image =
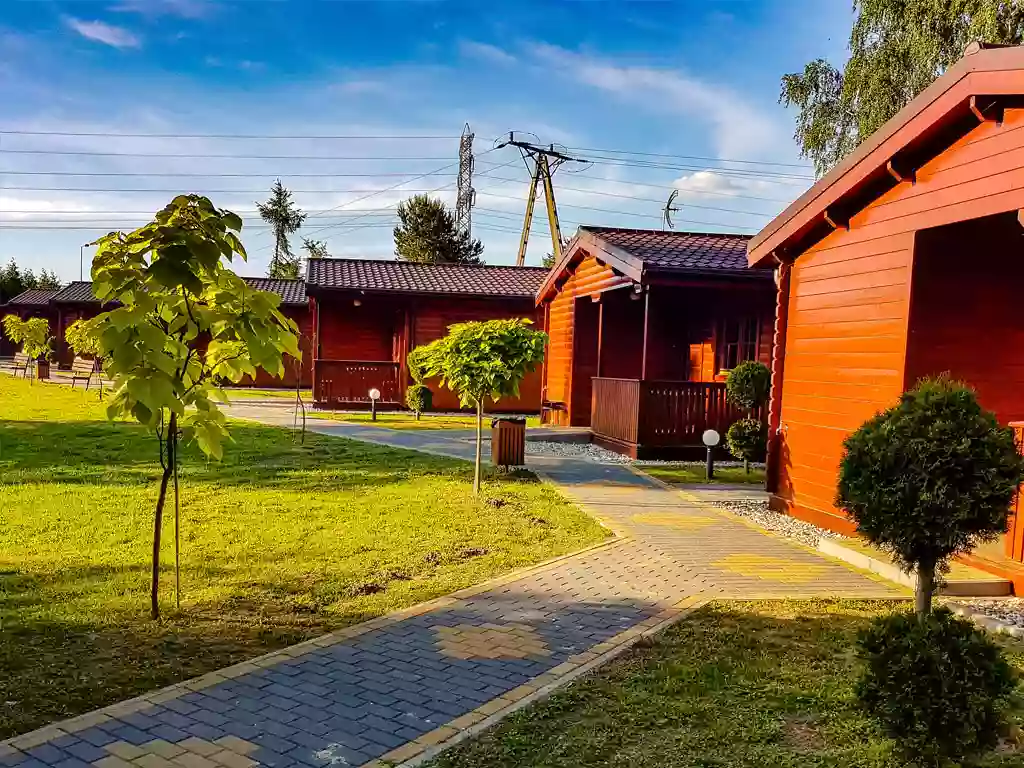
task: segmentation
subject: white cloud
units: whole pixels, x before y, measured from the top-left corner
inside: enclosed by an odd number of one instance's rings
[[[712,137],[720,157],[746,158],[769,154],[788,139],[784,127],[754,106],[740,94],[718,84],[698,79],[679,70],[637,66],[626,66],[544,43],[534,43],[527,48],[539,63],[587,85],[616,95],[624,100],[642,102],[653,110],[667,111],[710,123]]]
[[[215,4],[206,0],[122,0],[110,8],[111,11],[133,13],[149,17],[155,17],[167,15],[191,19],[195,19],[205,17],[215,8]]]
[[[141,47],[141,41],[139,37],[125,28],[107,24],[100,21],[86,21],[71,17],[65,17],[64,22],[76,32],[87,39],[120,49]]]
[[[500,65],[511,65],[517,63],[516,57],[504,50],[491,44],[468,40],[462,40],[459,44],[459,52],[461,56]]]

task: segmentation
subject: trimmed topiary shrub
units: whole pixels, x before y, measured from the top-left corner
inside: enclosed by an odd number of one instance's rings
[[[993,414],[981,408],[972,390],[947,378],[924,380],[916,388],[902,395],[899,404],[869,420],[846,439],[840,466],[836,503],[856,522],[858,531],[875,544],[891,553],[901,566],[918,574],[917,611],[922,618],[930,609],[936,566],[954,555],[971,551],[978,542],[993,539],[1005,531],[1012,496],[1024,476],[1024,459],[1017,452],[1011,430],[1001,427]]]
[[[745,472],[749,474],[749,462],[763,459],[767,444],[767,428],[764,423],[756,419],[747,418],[733,423],[729,428],[726,435],[726,442],[729,452],[738,459],[743,460]]]
[[[909,762],[934,766],[978,755],[996,744],[1003,707],[1015,684],[1013,670],[1002,656],[998,647],[969,621],[957,618],[941,607],[921,622],[911,614],[895,614],[875,621],[858,639],[858,654],[866,665],[855,692],[861,704],[897,743]]]
[[[422,412],[430,410],[432,403],[432,391],[424,384],[418,383],[407,386],[405,398],[407,407],[415,412],[416,419],[419,420]]]
[[[727,398],[737,406],[750,410],[760,407],[766,403],[769,396],[771,384],[771,373],[769,368],[762,363],[753,361],[746,361],[738,365],[729,372],[726,383]]]

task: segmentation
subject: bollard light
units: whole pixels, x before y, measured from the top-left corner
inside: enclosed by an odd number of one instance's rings
[[[376,421],[376,404],[381,396],[379,389],[375,388],[371,388],[368,393],[371,403],[371,421]]]
[[[720,434],[716,431],[712,429],[708,429],[702,434],[702,439],[707,451],[706,458],[706,478],[709,482],[714,476],[714,471],[713,448],[719,444],[721,439]]]

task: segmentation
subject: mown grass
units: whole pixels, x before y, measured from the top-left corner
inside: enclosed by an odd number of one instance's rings
[[[852,650],[856,633],[878,614],[907,608],[907,604],[861,601],[802,601],[710,605],[656,638],[650,648],[636,649],[617,662],[539,704],[521,711],[480,737],[451,749],[430,764],[431,768],[697,768],[791,768],[813,766],[836,768],[894,768],[905,765],[894,752],[892,742],[879,735],[852,698],[857,666]],[[1008,744],[1003,751],[979,763],[986,766],[1022,766],[1024,754]],[[1024,666],[1024,645],[1004,640],[1010,659],[1018,669]],[[1018,705],[1011,716],[1016,721],[1024,714]]]
[[[136,423],[108,423],[95,393],[0,377],[0,739],[407,605],[464,587],[502,572],[575,549],[604,538],[605,531],[547,486],[536,481],[490,478],[481,499],[472,497],[468,463],[308,433],[302,446],[291,431],[233,421],[223,463],[209,463],[191,446],[182,450],[181,503],[182,611],[173,610],[173,515],[169,506],[163,533],[162,622],[147,619],[150,549],[159,470],[156,438]]]
[[[692,464],[652,465],[645,465],[638,467],[648,474],[669,483],[678,484],[747,484],[763,486],[765,482],[765,471],[763,467],[751,466],[749,474],[744,471],[743,467],[725,466],[715,466],[713,479],[709,481],[706,477],[705,464]]]
[[[293,388],[250,388],[238,387],[225,390],[230,400],[243,399],[278,399],[295,401],[297,391]],[[312,401],[312,391],[304,388],[300,392],[303,400],[308,406]]]
[[[438,414],[423,413],[418,421],[414,414],[406,412],[378,412],[375,422],[369,412],[339,412],[318,410],[307,412],[312,417],[358,424],[364,424],[392,429],[405,430],[455,429],[468,430],[475,430],[476,426],[475,416],[447,413]],[[540,427],[539,417],[531,416],[527,418],[527,427]],[[484,414],[484,429],[489,433],[492,416]]]

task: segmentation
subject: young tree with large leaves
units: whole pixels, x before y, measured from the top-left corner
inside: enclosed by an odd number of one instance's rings
[[[783,76],[780,103],[798,108],[795,136],[803,156],[812,160],[819,176],[828,171],[960,58],[968,44],[977,41],[1001,44],[1020,44],[1024,38],[1024,3],[998,0],[854,0],[856,17],[849,41],[850,56],[841,71],[823,58],[810,61],[802,71]]]
[[[442,384],[455,391],[464,407],[474,407],[476,414],[476,446],[473,491],[479,494],[481,483],[483,406],[485,400],[518,395],[520,381],[543,360],[547,337],[545,333],[530,329],[531,322],[524,318],[463,323],[450,326],[447,335],[414,351],[416,364],[421,367],[421,375],[425,377],[439,377]]]
[[[483,245],[480,240],[471,238],[467,232],[459,231],[454,214],[443,201],[421,193],[401,202],[396,210],[400,224],[394,228],[395,254],[400,260],[421,263],[444,263],[478,265],[482,264]]]
[[[298,279],[300,271],[300,259],[292,250],[288,236],[298,230],[307,216],[291,199],[291,193],[278,178],[271,189],[271,197],[264,203],[258,203],[257,208],[261,218],[273,227],[274,243],[274,253],[268,269],[268,276],[272,278],[285,279]]]
[[[276,376],[284,374],[284,356],[300,357],[296,325],[278,311],[279,296],[254,290],[225,265],[236,257],[247,258],[237,234],[243,225],[238,215],[215,207],[208,198],[182,194],[156,214],[152,222],[128,234],[114,232],[98,240],[92,271],[95,295],[104,303],[116,302],[121,306],[96,317],[93,330],[115,392],[106,412],[109,418],[131,417],[156,432],[163,471],[155,510],[150,613],[159,618],[159,562],[163,511],[169,481],[174,476],[176,491],[179,437],[194,441],[205,455],[218,460],[229,435],[226,420],[214,401],[226,399],[215,383],[221,380],[236,382],[261,368]]]

